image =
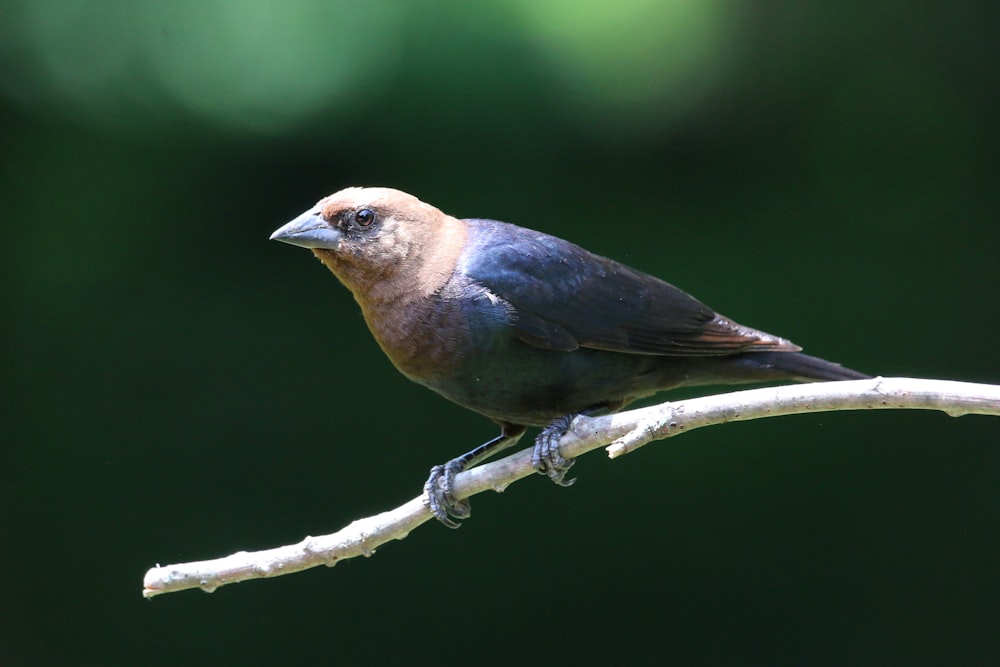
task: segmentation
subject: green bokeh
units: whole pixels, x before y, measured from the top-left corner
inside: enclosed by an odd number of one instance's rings
[[[404,380],[380,353],[350,296],[307,252],[267,242],[269,233],[323,195],[348,185],[388,185],[407,190],[455,215],[502,218],[559,235],[674,282],[738,321],[789,337],[813,353],[874,373],[999,382],[997,279],[998,162],[995,12],[976,3],[841,3],[830,7],[730,2],[325,2],[7,2],[0,12],[0,183],[3,229],[5,434],[0,460],[0,665],[359,664],[451,661],[601,664],[990,664],[1000,653],[996,624],[1000,594],[1000,453],[995,419],[911,412],[812,415],[705,429],[617,460],[585,456],[569,491],[534,478],[474,501],[475,517],[458,533],[429,525],[367,559],[271,581],[142,601],[140,579],[148,566],[289,543],[416,496],[428,468],[494,435],[493,425]]]

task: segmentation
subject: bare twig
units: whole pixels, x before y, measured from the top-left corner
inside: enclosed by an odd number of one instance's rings
[[[560,452],[569,459],[605,445],[612,459],[648,443],[707,425],[798,413],[862,409],[935,409],[953,416],[976,414],[1000,416],[1000,386],[947,381],[899,378],[876,378],[869,380],[817,383],[748,390],[667,403],[596,418],[578,417],[560,443]],[[282,575],[363,555],[370,556],[379,546],[393,539],[403,539],[410,531],[433,517],[420,496],[390,511],[355,521],[332,535],[308,537],[296,544],[255,552],[239,552],[223,558],[151,568],[144,577],[143,597],[148,597],[197,587],[208,592],[228,583]],[[489,490],[501,491],[512,482],[532,474],[530,448],[457,475],[456,496],[461,499]]]

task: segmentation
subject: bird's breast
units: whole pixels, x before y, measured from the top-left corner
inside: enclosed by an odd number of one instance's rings
[[[361,301],[362,309],[370,330],[385,353],[396,367],[410,379],[431,386],[449,382],[454,374],[460,373],[471,357],[488,354],[499,338],[510,335],[512,323],[510,305],[487,290],[462,280],[453,280],[435,294],[411,296],[382,302]]]

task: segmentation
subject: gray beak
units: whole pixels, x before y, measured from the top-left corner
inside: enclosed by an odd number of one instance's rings
[[[274,240],[305,248],[313,248],[333,250],[337,250],[342,236],[341,232],[327,223],[314,209],[310,209],[278,229],[270,236],[270,240]]]

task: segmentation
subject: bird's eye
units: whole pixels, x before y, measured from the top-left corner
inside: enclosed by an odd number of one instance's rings
[[[372,210],[365,208],[355,211],[354,220],[360,227],[369,227],[375,220],[375,214]]]

